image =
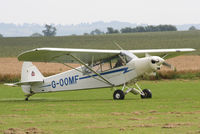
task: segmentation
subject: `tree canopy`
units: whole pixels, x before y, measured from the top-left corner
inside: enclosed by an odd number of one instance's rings
[[[96,29],[90,32],[92,33],[89,34],[94,35],[98,35],[103,34],[105,33],[99,30],[100,29]]]
[[[1,35],[0,33],[0,37],[3,37],[2,33]]]
[[[42,31],[45,37],[46,36],[55,36],[56,35],[56,31],[57,29],[51,25],[47,25],[46,23],[45,28],[46,29]]]
[[[116,29],[111,28],[113,27],[107,27],[107,32],[105,33],[110,34],[118,33],[120,32]]]
[[[192,26],[187,30],[192,31],[197,30],[195,26]]]

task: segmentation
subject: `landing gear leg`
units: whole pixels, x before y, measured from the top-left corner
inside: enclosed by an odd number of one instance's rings
[[[142,99],[148,98],[152,98],[152,94],[150,90],[148,89],[143,89],[143,91],[135,81],[134,85],[135,83],[136,88],[128,88],[125,93],[126,94],[128,94],[130,92],[136,95],[139,94],[140,94]]]
[[[124,96],[130,92],[134,94],[135,95],[140,94],[142,99],[148,98],[152,98],[152,94],[150,90],[148,89],[143,89],[143,91],[135,81],[134,85],[135,83],[136,88],[131,88],[125,85],[127,84],[124,84],[121,90],[118,89],[117,91],[116,89],[113,95],[113,99],[116,100],[122,100],[126,97]],[[125,90],[127,91],[124,91]]]

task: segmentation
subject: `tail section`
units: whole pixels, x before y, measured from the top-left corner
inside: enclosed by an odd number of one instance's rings
[[[42,83],[44,79],[44,77],[37,68],[37,67],[32,64],[32,62],[24,62],[22,66],[21,78],[21,82],[17,83],[17,85],[21,85],[23,92],[27,93],[28,94],[32,94],[34,93],[31,88],[32,85]]]
[[[14,86],[21,86],[23,91],[23,92],[27,94],[26,96],[27,96],[26,100],[28,100],[28,98],[34,94],[35,94],[34,88],[33,90],[32,87],[34,86],[38,86],[44,83],[44,78],[45,78],[40,72],[37,68],[38,67],[34,66],[31,62],[24,62],[22,66],[21,77],[21,81],[16,83],[6,83],[3,85]]]
[[[44,77],[37,68],[37,67],[32,64],[32,62],[24,62],[22,67],[21,78],[21,82],[28,82],[39,81],[43,81]]]

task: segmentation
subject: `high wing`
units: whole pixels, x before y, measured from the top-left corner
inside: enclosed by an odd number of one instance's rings
[[[139,57],[144,57],[146,53],[147,54],[158,56],[162,56],[160,57],[166,56],[165,59],[171,58],[174,57],[185,54],[186,53],[196,51],[196,49],[190,48],[179,48],[175,49],[153,49],[137,50],[128,50],[133,53]]]
[[[38,48],[27,51],[26,51],[19,55],[18,58],[19,61],[24,61],[43,62],[51,62],[70,63],[81,63],[74,58],[75,57],[76,57],[85,63],[88,63],[97,62],[97,61],[112,57],[117,55],[124,50],[110,50],[90,49],[79,49],[61,48]],[[147,53],[152,55],[164,55],[168,53],[172,53],[176,52],[175,55],[176,57],[178,53],[179,55],[185,52],[188,52],[195,51],[195,49],[189,48],[182,48],[178,49],[156,49],[136,50],[127,50],[134,54],[140,57],[143,56]]]
[[[20,61],[24,61],[43,62],[52,62],[71,63],[80,63],[71,56],[74,56],[78,58],[82,61],[86,63],[94,62],[103,59],[114,56],[120,53],[120,50],[106,50],[88,49],[78,49],[60,48],[37,48],[32,50],[26,51],[18,56],[18,60]]]

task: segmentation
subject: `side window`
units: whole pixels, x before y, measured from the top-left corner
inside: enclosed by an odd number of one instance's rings
[[[126,64],[126,62],[123,56],[119,55],[115,58],[113,59],[112,60],[112,68],[114,68],[122,66]]]
[[[101,71],[104,72],[104,71],[112,69],[111,62],[111,60],[106,61],[108,62],[102,62],[101,65]]]
[[[101,71],[101,67],[99,63],[98,65],[93,66],[92,69],[96,72],[100,72]]]
[[[90,66],[94,71],[99,73],[100,71],[101,73],[101,67],[100,63],[97,64],[93,66]],[[84,66],[82,68],[83,75],[89,74],[93,72]]]

